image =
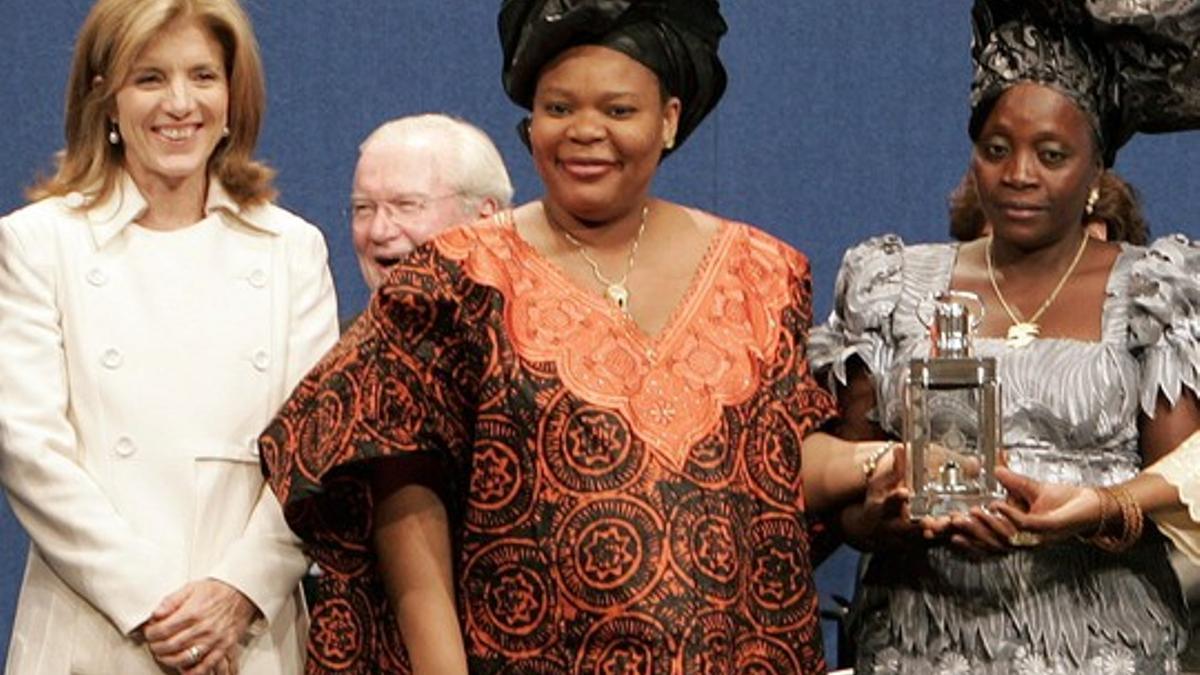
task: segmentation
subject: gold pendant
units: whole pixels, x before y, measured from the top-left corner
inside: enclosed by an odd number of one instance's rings
[[[627,288],[622,284],[610,284],[606,289],[605,294],[609,301],[615,305],[623,312],[628,312],[629,292]]]
[[[1006,344],[1009,348],[1018,349],[1022,348],[1028,345],[1039,336],[1040,329],[1037,324],[1029,322],[1021,322],[1011,325],[1007,331]]]

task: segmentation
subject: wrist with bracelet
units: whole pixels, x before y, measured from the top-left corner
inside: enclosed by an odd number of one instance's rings
[[[871,451],[869,455],[861,462],[860,467],[863,473],[865,482],[869,482],[876,470],[881,459],[895,448],[899,443],[895,441],[888,441]]]
[[[1142,509],[1128,489],[1122,486],[1096,487],[1090,488],[1099,498],[1099,518],[1095,529],[1090,533],[1080,535],[1081,539],[1105,551],[1112,553],[1124,552],[1133,546],[1142,535],[1144,524],[1144,515]]]

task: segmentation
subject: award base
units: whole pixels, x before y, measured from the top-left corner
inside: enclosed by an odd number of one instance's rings
[[[967,494],[945,493],[927,493],[914,497],[910,502],[910,518],[915,521],[925,517],[941,517],[965,513],[974,507],[985,507],[998,499],[1003,499],[1003,494]]]

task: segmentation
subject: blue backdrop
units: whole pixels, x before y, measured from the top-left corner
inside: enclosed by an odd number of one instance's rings
[[[817,317],[827,313],[837,264],[845,247],[873,233],[895,230],[911,241],[945,238],[945,197],[963,172],[970,149],[965,132],[970,38],[967,1],[884,2],[877,0],[725,0],[724,10],[731,29],[722,50],[731,81],[722,105],[659,173],[657,191],[664,196],[759,225],[806,252],[813,262]],[[342,314],[356,313],[366,301],[343,214],[359,141],[387,118],[423,111],[446,111],[472,120],[494,136],[509,164],[520,202],[539,196],[537,176],[512,129],[522,112],[507,101],[499,84],[500,55],[495,32],[496,0],[249,0],[268,74],[269,110],[259,154],[280,171],[281,203],[320,225],[327,236]],[[73,40],[91,0],[0,0],[0,149],[0,213],[18,207],[35,174],[50,170],[50,157],[62,145],[62,99]],[[1118,159],[1117,169],[1141,190],[1154,231],[1200,233],[1195,223],[1197,174],[1190,162],[1200,155],[1200,133],[1135,139]],[[27,543],[5,504],[0,506],[0,662],[4,655]],[[822,589],[846,591],[854,557],[841,554],[824,567],[819,579]]]

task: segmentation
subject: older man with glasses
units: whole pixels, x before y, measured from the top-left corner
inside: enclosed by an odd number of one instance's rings
[[[385,278],[389,268],[422,243],[452,225],[477,220],[509,207],[514,191],[499,151],[483,131],[461,120],[441,114],[425,114],[392,120],[378,128],[361,144],[349,210],[354,246],[365,281],[373,292]]]

